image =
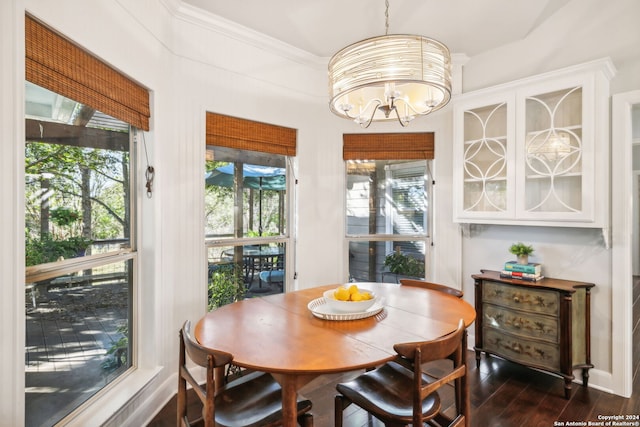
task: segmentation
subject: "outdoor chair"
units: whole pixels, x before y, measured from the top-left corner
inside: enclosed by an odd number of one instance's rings
[[[252,372],[217,387],[214,372],[232,362],[233,358],[232,354],[203,347],[192,337],[190,321],[186,321],[180,331],[179,376],[177,399],[177,426],[182,427],[189,427],[195,424],[207,427],[249,427],[278,426],[282,425],[282,416],[281,387],[270,374],[262,372]],[[202,416],[190,421],[187,416],[187,383],[191,386],[203,405]],[[310,401],[299,397],[297,404],[299,424],[303,427],[313,427],[313,418],[310,412],[312,405]],[[204,385],[199,385],[187,364],[186,354],[195,364],[206,368],[206,381]]]
[[[464,294],[463,291],[444,285],[439,284],[425,281],[421,280],[411,279],[400,279],[400,285],[419,287],[427,289],[431,289],[449,294],[459,298],[462,298]]]
[[[284,269],[283,256],[275,257],[263,266],[263,270],[258,274],[259,280],[259,288],[262,288],[263,283],[266,283],[268,285],[273,284],[277,284],[281,287],[285,286],[284,285],[284,277],[285,273]]]
[[[387,363],[380,367],[362,374],[351,381],[337,384],[336,388],[339,393],[335,398],[335,427],[343,426],[343,410],[353,403],[369,413],[387,426],[422,426],[425,422],[444,427],[463,426],[468,420],[469,408],[464,341],[466,343],[466,331],[462,318],[455,331],[432,341],[401,343],[394,346],[397,355],[395,360]],[[445,359],[453,360],[453,366],[446,375],[437,378],[425,375],[421,367],[423,363]],[[447,407],[442,408],[439,389],[453,381],[454,386],[455,414],[451,417],[442,413]]]

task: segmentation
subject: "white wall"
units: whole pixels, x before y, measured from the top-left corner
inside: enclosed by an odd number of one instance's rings
[[[82,426],[91,415],[110,420],[109,425],[142,425],[175,391],[175,368],[177,364],[177,329],[185,319],[197,320],[206,310],[203,225],[204,112],[211,111],[298,129],[297,180],[297,286],[301,288],[346,280],[348,268],[344,242],[342,134],[363,132],[352,123],[333,116],[327,109],[325,62],[262,37],[260,43],[249,36],[211,25],[212,21],[171,0],[95,0],[91,2],[35,0],[0,1],[0,88],[0,192],[4,202],[0,210],[0,273],[3,295],[0,303],[2,342],[0,405],[0,426],[23,424],[24,302],[22,172],[23,110],[23,17],[25,9],[150,89],[152,96],[151,132],[145,135],[150,161],[156,170],[153,198],[140,197],[141,221],[139,338],[144,358],[138,373],[125,380],[74,422]],[[436,211],[434,279],[449,284],[463,283],[469,301],[473,295],[471,276],[482,268],[496,268],[505,260],[507,244],[516,239],[531,242],[548,275],[595,282],[594,307],[593,362],[603,375],[591,375],[593,386],[611,371],[611,314],[610,253],[603,246],[598,234],[591,230],[488,226],[472,228],[470,234],[462,237],[458,226],[452,223],[451,198],[451,106],[413,124],[409,132],[436,131],[435,193]],[[572,0],[545,29],[556,36],[552,39],[535,31],[525,40],[472,59],[465,68],[465,88],[478,88],[605,56],[613,41],[620,78],[611,85],[620,91],[640,87],[637,70],[637,36],[630,48],[629,16],[639,16],[635,0],[616,0],[617,8],[603,0]],[[371,132],[398,132],[396,125],[372,127]],[[583,25],[601,15],[604,26]],[[123,411],[111,416],[130,397]],[[611,19],[622,23],[611,31]],[[137,174],[142,180],[144,163]]]
[[[464,92],[474,90],[581,63],[609,56],[614,58],[615,65],[619,71],[618,76],[624,75],[626,68],[638,63],[638,55],[637,51],[639,32],[637,23],[640,6],[636,0],[616,0],[609,2],[601,0],[570,0],[555,14],[536,28],[531,30],[523,39],[473,57],[465,66],[464,81]],[[637,82],[637,73],[633,78]]]
[[[20,190],[23,186],[23,181],[20,177],[20,168],[24,169],[23,151],[19,142],[24,139],[23,106],[15,104],[21,93],[19,82],[24,80],[24,61],[16,65],[19,58],[24,55],[23,27],[23,21],[16,19],[16,5],[12,2],[0,2],[0,94],[0,175],[0,195],[2,202],[0,209],[0,289],[2,295],[0,302],[0,377],[2,381],[0,387],[0,421],[0,426],[21,425],[17,421],[22,420],[24,411],[23,400],[14,396],[24,393],[24,375],[22,366],[24,362],[24,267],[16,260],[24,258],[24,228],[18,226],[24,206]]]

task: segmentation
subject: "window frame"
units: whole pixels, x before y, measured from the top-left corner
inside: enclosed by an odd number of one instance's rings
[[[424,220],[426,225],[424,234],[352,234],[348,233],[348,218],[346,204],[348,189],[346,185],[348,181],[348,174],[347,165],[349,160],[344,160],[344,169],[345,185],[343,189],[343,200],[345,204],[343,209],[344,231],[345,236],[344,243],[345,262],[347,267],[347,280],[351,280],[350,273],[350,253],[349,248],[351,242],[385,242],[385,249],[392,248],[394,242],[406,242],[419,241],[424,242],[425,252],[424,256],[425,270],[425,276],[429,276],[432,270],[431,265],[431,249],[433,245],[433,186],[435,183],[432,173],[432,159],[428,159],[413,161],[409,158],[407,162],[389,165],[389,169],[402,167],[399,165],[406,165],[409,167],[415,167],[420,163],[425,162],[425,177],[424,182],[426,195],[425,216]],[[385,184],[385,192],[391,191]],[[391,170],[386,170],[385,175],[391,173]],[[389,159],[392,162],[397,159]],[[386,250],[387,254],[392,250]],[[387,223],[391,219],[387,218]],[[387,225],[384,226],[388,229]]]
[[[101,254],[94,254],[47,263],[25,267],[25,279],[26,283],[36,282],[63,274],[73,273],[84,269],[88,269],[122,260],[126,260],[137,259],[137,216],[138,196],[136,190],[138,182],[137,171],[138,167],[137,140],[137,135],[141,130],[130,125],[129,136],[129,207],[130,221],[129,228],[130,232],[129,241],[129,247]],[[133,276],[136,276],[135,271],[137,268],[134,260],[134,269]]]
[[[100,388],[85,400],[79,403],[57,422],[64,423],[69,420],[78,418],[82,414],[87,413],[87,409],[110,394],[118,384],[127,379],[140,368],[139,357],[143,352],[139,338],[141,326],[139,296],[140,292],[138,279],[140,267],[138,251],[138,209],[140,202],[140,193],[136,191],[138,187],[139,153],[138,134],[141,130],[129,124],[129,165],[128,169],[129,177],[129,246],[121,249],[101,254],[93,254],[25,267],[24,272],[25,290],[27,284],[74,273],[79,271],[117,263],[131,262],[131,271],[129,275],[128,320],[128,343],[130,366],[106,384],[101,384]],[[22,198],[26,195],[23,189]],[[25,171],[23,166],[22,175]]]
[[[232,247],[254,245],[283,244],[285,248],[284,266],[285,278],[283,285],[283,293],[293,288],[292,284],[295,277],[294,270],[295,251],[292,243],[291,232],[295,214],[292,209],[294,197],[293,172],[294,168],[292,156],[269,153],[260,153],[270,155],[268,154],[283,156],[285,160],[285,177],[286,187],[284,201],[285,205],[284,210],[286,218],[283,234],[275,236],[247,237],[223,237],[219,236],[213,237],[207,237],[205,229],[204,241],[205,251],[205,265],[208,269],[209,257],[209,249],[214,248]],[[248,150],[237,149],[240,152]],[[207,273],[207,281],[210,280]]]

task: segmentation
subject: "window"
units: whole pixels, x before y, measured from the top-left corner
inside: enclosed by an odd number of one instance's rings
[[[424,278],[428,261],[427,250],[430,239],[430,215],[431,185],[429,155],[425,155],[424,147],[432,146],[432,134],[402,134],[402,140],[397,139],[395,134],[364,134],[360,135],[345,135],[344,150],[346,177],[346,236],[349,260],[349,280],[359,282],[371,281],[396,282],[404,276]],[[415,141],[408,135],[416,135]],[[418,157],[424,160],[412,160]]]
[[[27,300],[26,311],[26,425],[33,426],[56,422],[68,414],[132,365],[130,344],[133,274],[135,266],[131,228],[132,201],[130,195],[131,152],[129,125],[91,109],[86,121],[77,120],[88,110],[86,106],[27,82],[25,169],[25,231]]]
[[[58,423],[135,365],[133,354],[134,295],[137,260],[134,224],[135,202],[132,170],[136,170],[134,135],[137,128],[149,130],[149,98],[146,90],[29,16],[25,17],[26,74],[25,93],[25,221],[26,277],[25,398],[27,426],[52,425]]]
[[[211,310],[236,300],[248,297],[284,292],[286,288],[289,252],[289,204],[287,178],[290,174],[289,155],[295,154],[295,130],[209,113],[207,117],[207,152],[205,182],[205,243],[207,248],[208,282],[208,308]]]

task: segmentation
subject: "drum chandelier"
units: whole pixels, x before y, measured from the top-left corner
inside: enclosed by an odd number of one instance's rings
[[[328,67],[330,106],[330,110],[338,116],[353,120],[365,129],[373,122],[380,121],[397,120],[403,127],[408,125],[416,116],[427,115],[445,106],[451,98],[451,56],[448,48],[438,41],[418,35],[388,34],[389,20],[389,1],[385,0],[386,35],[366,39],[350,45],[340,50],[330,59]]]

